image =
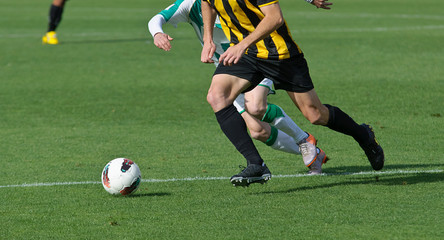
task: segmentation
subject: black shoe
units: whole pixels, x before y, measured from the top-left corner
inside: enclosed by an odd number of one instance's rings
[[[360,144],[361,147],[364,151],[371,165],[374,170],[380,170],[383,168],[385,159],[384,157],[384,153],[382,148],[376,140],[372,127],[366,124],[362,124],[360,125],[367,129],[369,136],[369,140],[368,142],[364,144],[364,143]]]
[[[266,165],[263,166],[255,164],[250,164],[245,168],[238,174],[232,176],[230,180],[233,185],[237,187],[238,186],[246,187],[253,183],[259,183],[263,184],[270,179],[271,179],[271,173]]]

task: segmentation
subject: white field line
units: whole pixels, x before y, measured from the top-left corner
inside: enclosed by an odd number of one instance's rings
[[[378,175],[401,174],[409,174],[432,173],[439,173],[444,172],[444,170],[438,169],[433,170],[404,170],[386,171],[376,172],[372,171],[368,172],[356,172],[334,173],[330,174],[326,173],[319,175],[314,175],[315,176],[327,176],[350,175]],[[100,181],[81,181],[79,182],[59,182],[39,183],[35,183],[11,185],[0,185],[0,188],[7,188],[30,187],[57,186],[77,185],[100,184]],[[228,180],[230,177],[190,177],[188,178],[182,178],[160,179],[143,179],[142,182],[156,183],[157,182],[171,182],[194,181],[198,181],[221,180]],[[301,174],[296,174],[292,175],[273,175],[272,178],[291,178],[308,177],[312,177],[313,175]]]
[[[444,16],[442,15],[432,15],[412,14],[383,14],[363,13],[346,13],[348,14],[340,13],[342,14],[337,13],[339,14],[333,14],[334,17],[340,17],[345,18],[343,17],[352,18],[357,18],[357,17],[361,18],[365,18],[376,19],[374,18],[385,19],[391,18],[398,19],[415,19],[436,20],[444,20]]]
[[[393,19],[416,20],[418,19],[423,20],[444,20],[444,15],[416,14],[386,14],[364,13],[337,13],[331,12],[327,14],[320,15],[316,12],[310,12],[292,11],[288,14],[296,15],[304,17],[309,17],[318,19],[321,18],[331,18],[354,19],[358,18],[367,19],[384,19],[386,20]],[[283,13],[286,14],[288,13]]]
[[[394,27],[377,27],[355,28],[330,28],[302,29],[292,29],[291,31],[295,33],[335,33],[358,32],[391,32],[414,31],[433,30],[437,30],[444,29],[444,25],[420,25],[418,26]],[[66,33],[62,35],[66,38],[71,37],[79,38],[86,37],[108,37],[119,38],[123,36],[135,36],[134,33],[100,32],[91,32],[89,33]],[[0,39],[29,38],[39,38],[43,36],[43,33],[14,33],[12,34],[0,34]],[[137,35],[138,38],[143,36]],[[146,40],[150,39],[148,36]]]
[[[333,33],[356,32],[390,32],[411,31],[434,30],[444,29],[444,25],[423,25],[422,26],[418,26],[396,27],[379,27],[357,28],[336,28],[314,29],[307,29],[303,30],[293,29],[290,31],[297,33],[327,33],[325,32]]]

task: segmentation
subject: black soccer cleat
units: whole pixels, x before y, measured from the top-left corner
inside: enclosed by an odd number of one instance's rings
[[[266,165],[262,166],[257,164],[250,164],[245,168],[238,174],[235,175],[230,178],[230,182],[236,187],[240,186],[244,187],[248,187],[250,184],[255,183],[259,183],[263,184],[268,181],[271,177],[271,173]]]
[[[371,165],[374,170],[380,170],[383,168],[385,159],[383,150],[382,148],[377,141],[375,137],[372,127],[366,124],[361,124],[367,131],[369,135],[369,139],[367,143],[360,143],[361,148],[363,149]]]

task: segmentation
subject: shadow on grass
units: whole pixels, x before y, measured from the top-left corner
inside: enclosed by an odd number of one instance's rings
[[[147,197],[157,197],[170,196],[171,194],[172,193],[163,192],[160,192],[156,193],[152,193],[134,194],[128,196],[126,196],[130,198]]]
[[[437,173],[424,173],[406,174],[398,173],[379,175],[366,176],[358,175],[344,175],[347,179],[347,180],[339,182],[319,185],[303,186],[300,187],[277,191],[270,191],[258,193],[253,193],[258,195],[261,194],[272,194],[300,192],[303,191],[321,189],[335,187],[339,186],[362,185],[369,185],[398,186],[405,186],[422,183],[429,183],[440,182],[444,181],[444,172],[439,172]]]
[[[431,168],[444,167],[444,163],[442,164],[394,164],[386,163],[382,171],[399,170],[416,170],[420,169],[422,170]],[[364,172],[371,171],[373,170],[370,165],[371,164],[360,166],[345,166],[328,168],[328,163],[325,165],[325,173],[329,174],[352,172]]]

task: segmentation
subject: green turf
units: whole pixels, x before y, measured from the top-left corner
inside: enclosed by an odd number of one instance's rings
[[[283,91],[269,98],[271,102],[279,104],[301,127],[314,135],[331,159],[323,171],[334,175],[308,177],[274,178],[267,184],[235,189],[227,179],[166,182],[144,182],[133,197],[114,197],[106,193],[100,184],[29,187],[3,187],[31,183],[100,181],[101,170],[109,160],[119,157],[131,158],[140,166],[143,179],[181,179],[191,177],[231,177],[245,161],[222,133],[205,98],[214,66],[200,63],[200,46],[191,27],[183,23],[176,29],[171,26],[164,28],[175,38],[172,51],[166,53],[154,47],[146,26],[148,19],[170,3],[164,0],[104,1],[73,0],[68,2],[58,33],[61,44],[57,46],[41,46],[41,38],[46,29],[49,0],[0,1],[0,171],[0,239],[441,239],[444,235],[444,150],[443,130],[444,88],[443,49],[444,29],[443,3],[429,0],[335,1],[331,11],[317,9],[302,1],[279,1],[294,38],[305,53],[318,94],[323,102],[339,106],[357,121],[371,123],[386,154],[385,174],[346,175],[355,172],[371,172],[371,167],[359,147],[351,138],[309,123],[296,109]],[[306,171],[300,157],[274,151],[259,142],[255,142],[273,175],[302,174]]]

